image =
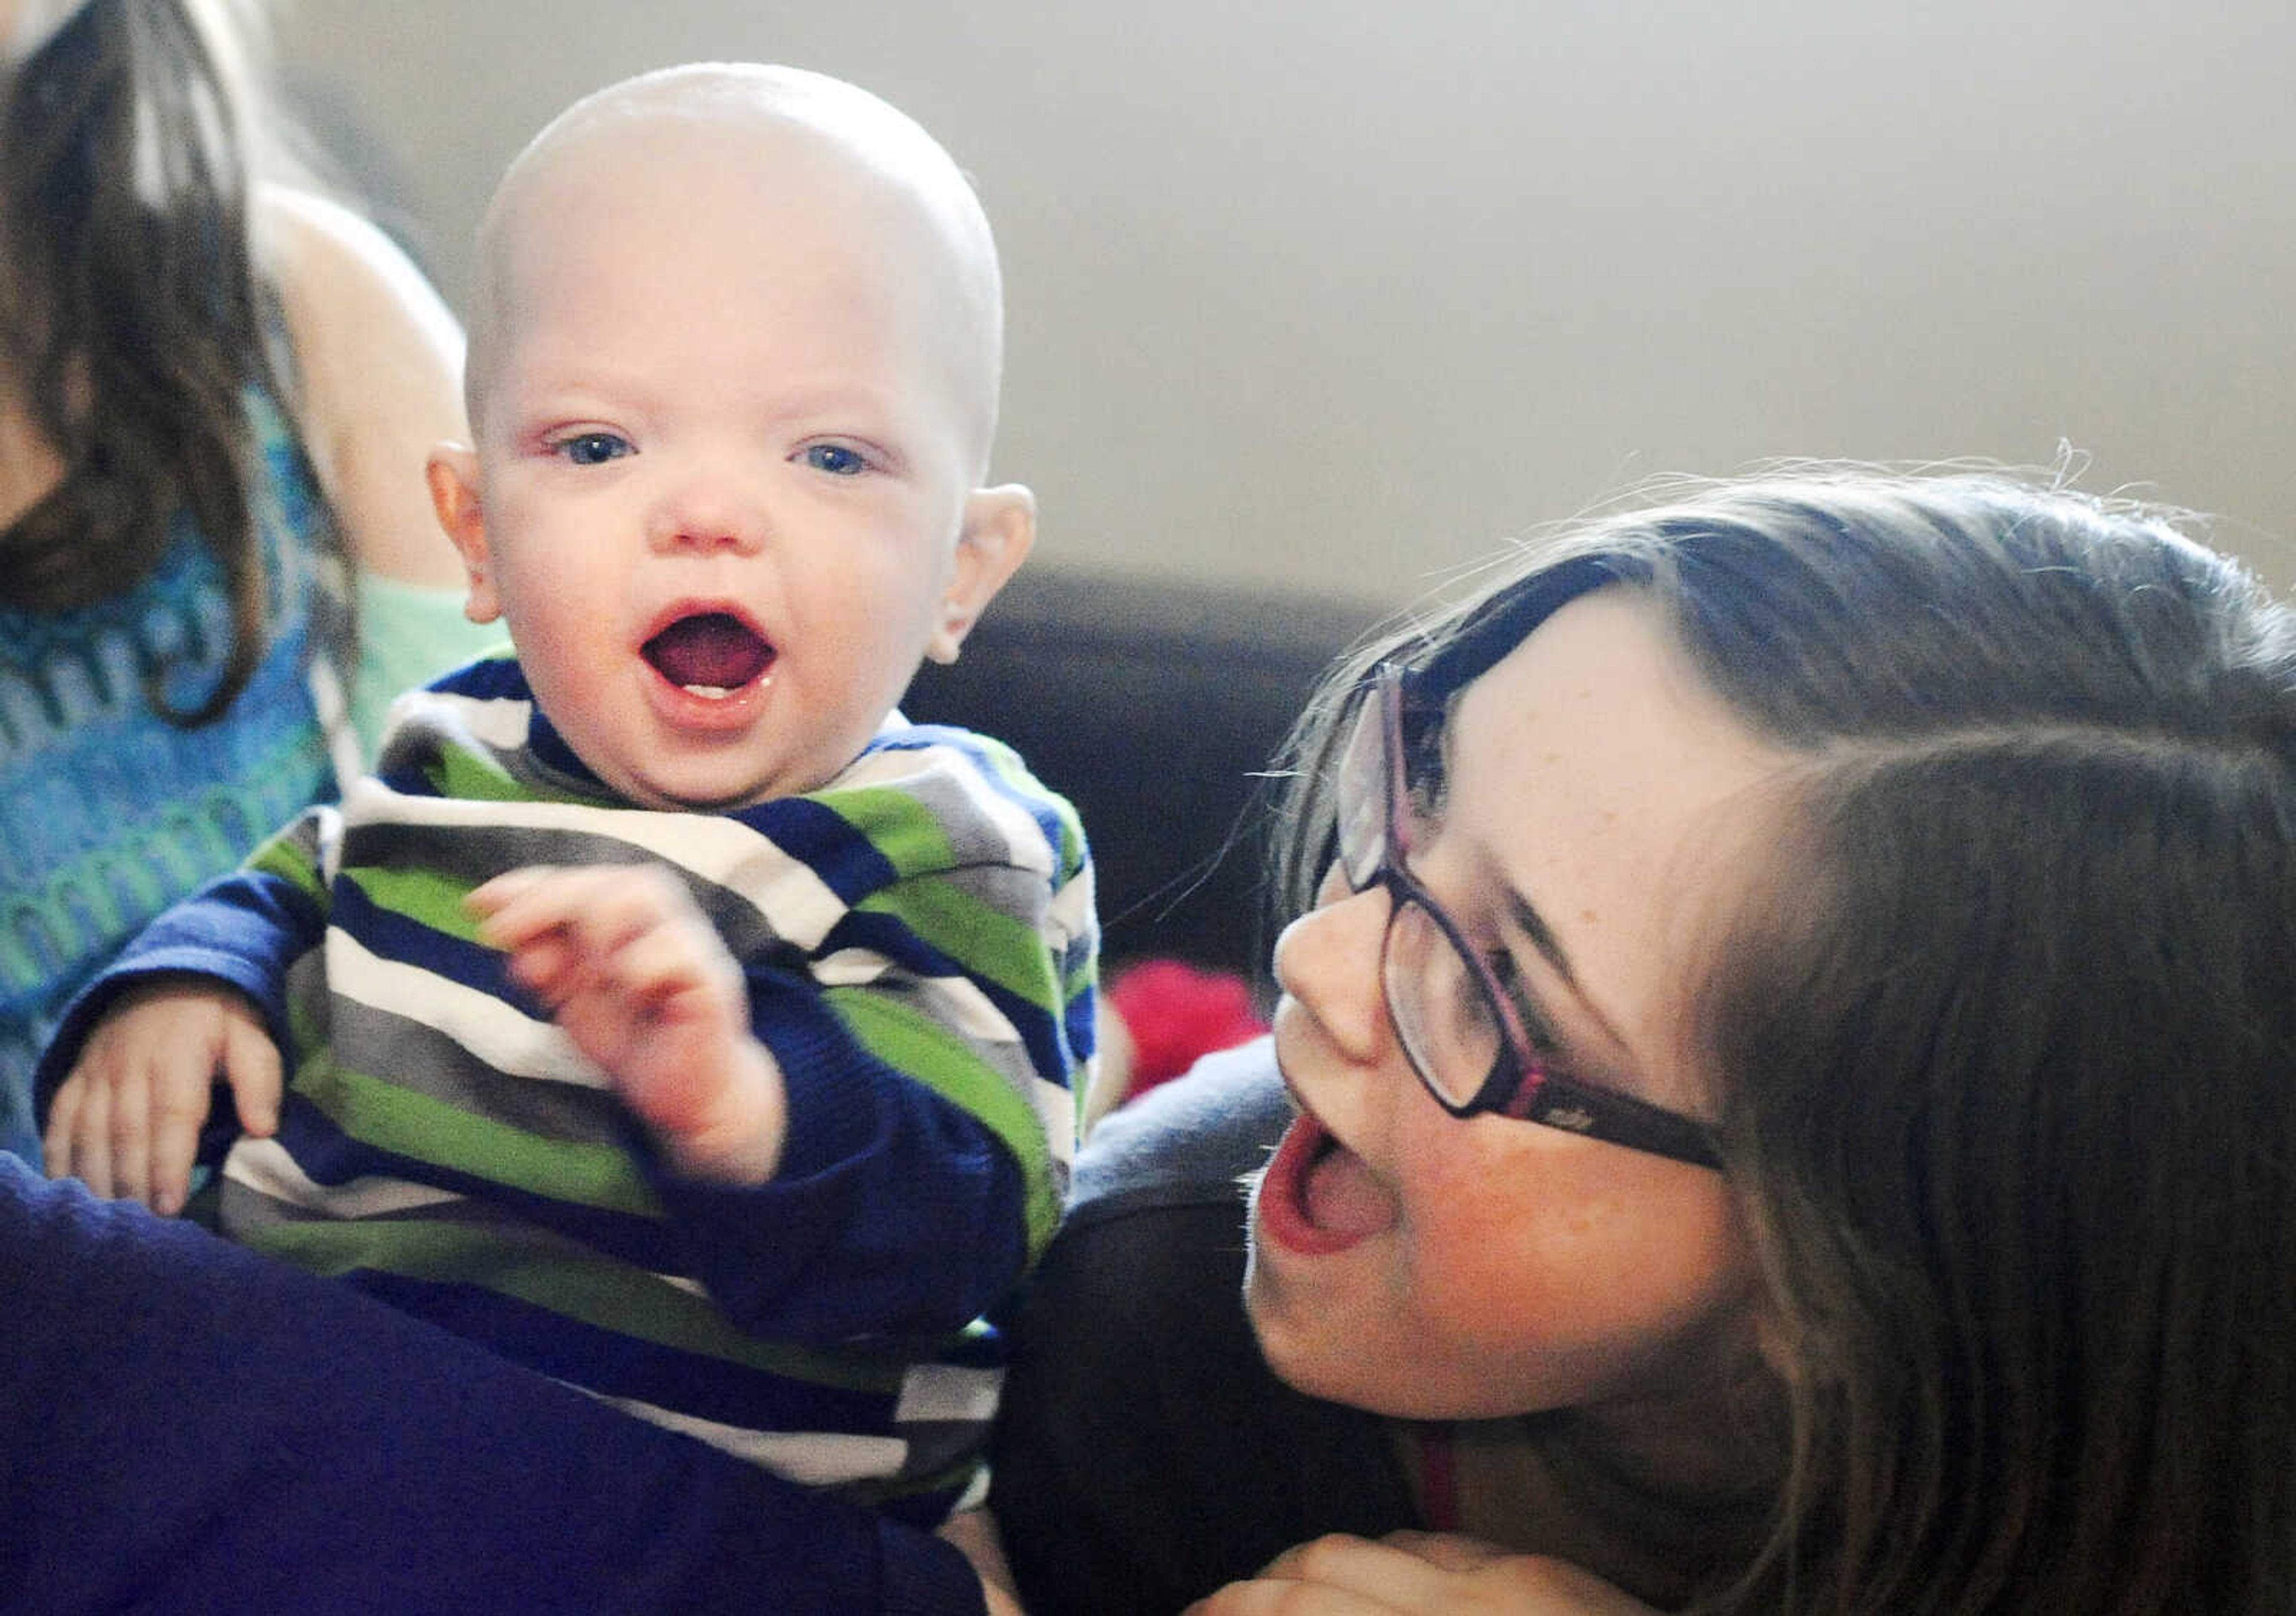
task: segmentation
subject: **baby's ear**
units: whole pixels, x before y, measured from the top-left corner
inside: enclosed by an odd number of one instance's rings
[[[1033,494],[1024,486],[1012,484],[977,489],[968,497],[950,580],[942,600],[939,619],[927,644],[926,655],[937,663],[955,662],[964,640],[984,609],[1024,561],[1036,537],[1036,506]]]
[[[472,622],[488,623],[500,618],[500,599],[491,576],[475,450],[465,445],[442,442],[430,453],[424,473],[439,522],[463,558],[470,583],[464,614]]]

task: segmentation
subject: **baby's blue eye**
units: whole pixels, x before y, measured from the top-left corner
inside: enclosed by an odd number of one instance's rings
[[[805,452],[806,463],[814,469],[839,477],[857,476],[867,469],[867,462],[860,453],[849,447],[836,444],[818,444],[808,447]]]
[[[594,466],[635,453],[634,446],[619,434],[602,431],[578,433],[554,445],[554,451],[576,466]]]

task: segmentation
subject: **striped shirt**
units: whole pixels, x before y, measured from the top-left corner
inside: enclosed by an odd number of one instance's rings
[[[980,1317],[1012,1288],[1050,1239],[1066,1188],[1077,1076],[1091,1057],[1096,940],[1088,856],[1074,814],[998,742],[892,717],[856,761],[824,788],[724,815],[652,811],[620,803],[576,759],[536,707],[514,659],[479,661],[401,701],[376,774],[272,838],[242,871],[162,917],[105,980],[193,968],[241,988],[262,1008],[286,1058],[290,1094],[275,1138],[235,1142],[223,1170],[217,1223],[247,1245],[351,1282],[505,1355],[796,1479],[844,1489],[916,1520],[936,1520],[972,1479],[999,1382],[1000,1343]],[[758,1187],[698,1185],[672,1176],[598,1072],[476,939],[462,898],[495,874],[533,864],[658,863],[682,878],[746,972],[755,1029],[784,1071],[791,1121],[780,1172]]]

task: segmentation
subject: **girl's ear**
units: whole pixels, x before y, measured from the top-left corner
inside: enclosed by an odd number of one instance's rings
[[[927,644],[926,655],[938,663],[954,662],[967,635],[983,610],[1025,560],[1036,537],[1036,506],[1032,492],[1019,484],[977,489],[967,499],[950,580],[942,598],[939,618]]]
[[[476,624],[496,621],[501,615],[501,601],[491,575],[475,450],[465,445],[444,442],[433,449],[426,461],[426,480],[439,525],[463,558],[470,586],[464,615]]]

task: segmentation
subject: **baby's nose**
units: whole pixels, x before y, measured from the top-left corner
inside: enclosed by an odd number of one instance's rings
[[[764,541],[769,527],[760,497],[737,477],[705,467],[683,477],[657,501],[649,517],[649,538],[658,549],[731,549],[746,553],[756,550]]]

